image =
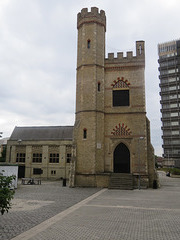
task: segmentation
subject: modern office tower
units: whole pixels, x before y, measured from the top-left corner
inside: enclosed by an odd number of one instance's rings
[[[162,118],[162,130],[163,148],[164,152],[163,156],[168,159],[179,160],[174,162],[179,165],[180,161],[180,39],[175,41],[172,41],[160,44],[158,44],[159,66],[159,70],[160,74],[159,76],[161,93],[160,91],[161,101],[160,101],[162,108],[161,107]]]

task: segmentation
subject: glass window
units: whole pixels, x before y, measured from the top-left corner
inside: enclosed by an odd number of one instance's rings
[[[172,99],[176,99],[177,98],[177,94],[172,94],[174,95],[170,95],[169,98]]]
[[[33,153],[33,157],[32,161],[37,163],[41,163],[42,161],[42,153]]]
[[[91,41],[89,40],[87,40],[87,48],[90,49]]]
[[[26,155],[25,153],[17,153],[16,156],[16,162],[23,162],[24,164]]]
[[[170,117],[170,113],[162,113],[162,117],[166,118],[164,117]]]
[[[179,131],[177,130],[173,130],[172,133],[172,135],[179,135]]]
[[[175,122],[171,122],[171,126],[178,126],[179,124],[176,120]]]
[[[169,115],[172,117],[177,117],[178,116],[178,112],[173,112]]]
[[[178,107],[178,104],[176,103],[172,104],[169,105],[171,106],[169,107],[174,108]]]
[[[100,87],[101,85],[98,81],[98,92],[100,92]]]
[[[69,163],[71,162],[71,153],[67,153],[67,155],[66,162]]]
[[[129,90],[113,90],[113,106],[129,106]]]
[[[39,175],[43,173],[43,170],[40,168],[33,168],[33,174],[35,175]]]
[[[87,137],[87,129],[84,129],[83,132],[83,138],[86,139]]]
[[[59,163],[59,153],[50,153],[49,158],[49,162],[52,163]]]
[[[169,88],[170,92],[172,90],[176,90],[176,86],[172,86],[170,87]]]
[[[51,170],[51,175],[56,175],[56,170]]]

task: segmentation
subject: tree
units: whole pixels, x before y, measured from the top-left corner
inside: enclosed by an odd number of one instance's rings
[[[3,146],[3,150],[1,154],[0,161],[1,162],[5,162],[6,160],[6,146]]]
[[[1,176],[0,174],[0,211],[2,215],[3,215],[5,211],[8,212],[11,207],[11,201],[13,198],[15,191],[10,189],[10,187],[12,183],[12,181],[17,177],[13,176]]]

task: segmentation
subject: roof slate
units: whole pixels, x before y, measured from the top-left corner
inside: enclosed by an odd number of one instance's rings
[[[73,126],[39,126],[41,127],[35,126],[37,127],[15,127],[13,131],[9,140],[14,141],[20,140],[24,141],[37,140],[72,140],[73,136]]]

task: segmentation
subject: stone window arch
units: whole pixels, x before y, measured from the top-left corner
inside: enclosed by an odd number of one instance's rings
[[[129,87],[130,83],[122,77],[121,79],[119,78],[118,77],[116,81],[115,79],[112,85],[111,83],[112,89],[112,98],[113,102],[112,103],[113,107],[125,106],[129,106],[130,104]]]

